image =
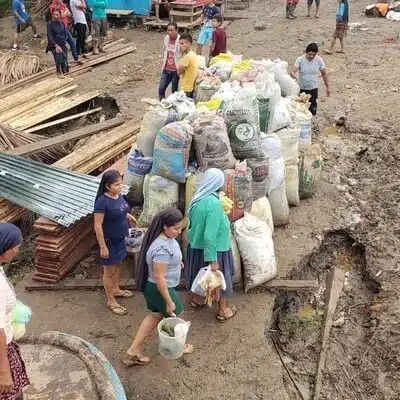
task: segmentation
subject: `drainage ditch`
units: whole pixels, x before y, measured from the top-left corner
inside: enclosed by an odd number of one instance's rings
[[[393,385],[396,380],[395,375],[400,367],[399,347],[395,345],[395,339],[384,334],[387,330],[380,326],[379,313],[384,311],[384,303],[380,303],[380,287],[368,274],[364,248],[359,244],[345,231],[334,231],[327,234],[318,249],[311,254],[290,273],[289,279],[317,280],[321,287],[315,292],[284,292],[277,296],[275,301],[272,325],[268,332],[273,340],[286,370],[285,385],[290,399],[312,399],[324,325],[324,312],[327,300],[325,297],[326,279],[330,270],[334,267],[338,267],[346,271],[344,286],[337,305],[329,338],[326,363],[323,372],[322,387],[319,399],[331,400],[346,399],[380,399],[385,400],[399,398]]]

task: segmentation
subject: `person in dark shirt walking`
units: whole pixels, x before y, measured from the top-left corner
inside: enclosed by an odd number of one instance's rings
[[[221,14],[216,14],[212,19],[212,26],[214,30],[212,38],[212,43],[210,49],[210,58],[218,56],[221,53],[226,53],[227,49],[227,41],[225,29],[222,25],[223,23],[223,19]]]
[[[69,71],[68,60],[68,52],[66,44],[68,39],[68,34],[67,29],[61,19],[61,12],[57,9],[55,9],[52,14],[52,20],[48,23],[47,28],[48,45],[47,46],[46,52],[51,51],[53,55],[55,61],[57,74],[61,79]]]

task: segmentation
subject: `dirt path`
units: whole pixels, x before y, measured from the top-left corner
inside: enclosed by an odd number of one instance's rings
[[[399,362],[380,360],[379,353],[383,347],[390,350],[397,337],[388,337],[390,329],[400,330],[395,325],[399,320],[399,306],[396,294],[399,280],[398,264],[399,234],[398,192],[386,186],[385,192],[378,187],[391,184],[399,177],[400,142],[397,130],[400,121],[398,73],[400,62],[398,45],[384,43],[384,38],[398,35],[399,25],[382,19],[367,19],[367,31],[349,30],[347,54],[324,57],[332,78],[333,94],[327,101],[321,102],[315,128],[315,140],[321,140],[323,130],[333,122],[338,113],[347,115],[348,128],[336,144],[328,143],[324,146],[324,174],[318,194],[291,211],[291,223],[287,228],[275,230],[275,242],[280,276],[284,276],[318,245],[325,231],[344,227],[366,246],[366,270],[382,287],[381,295],[391,306],[389,312],[376,315],[383,330],[370,339],[373,333],[368,332],[366,345],[371,348],[363,361],[365,370],[373,380],[375,372],[385,384],[395,384],[388,367]],[[99,292],[71,293],[24,293],[20,288],[21,298],[32,306],[35,315],[29,330],[36,332],[55,329],[79,335],[99,346],[120,374],[130,399],[249,399],[286,399],[281,366],[264,332],[269,326],[274,297],[264,292],[237,295],[233,300],[241,312],[235,320],[222,326],[217,324],[211,311],[187,314],[193,325],[190,341],[196,346],[196,353],[176,362],[167,362],[158,356],[149,368],[126,370],[119,361],[144,313],[143,300],[139,295],[126,303],[130,311],[129,317],[117,318],[105,310],[103,294]],[[306,7],[303,2],[297,10],[298,20],[286,21],[283,16],[284,3],[253,1],[246,19],[235,21],[227,28],[229,47],[233,52],[256,58],[282,58],[292,64],[309,42],[315,41],[325,47],[334,27],[335,1],[323,2],[319,20],[305,18]],[[82,88],[99,89],[116,98],[123,114],[141,117],[144,108],[140,101],[142,97],[156,96],[163,33],[136,30],[116,30],[116,36],[135,41],[137,53],[108,63],[77,79]],[[351,3],[351,22],[364,21],[362,12],[369,1],[363,0]],[[384,398],[378,388],[365,399],[392,399],[390,392]],[[266,23],[266,30],[256,31],[252,28],[256,22]],[[151,341],[148,347],[150,353],[156,354],[155,341]],[[3,21],[3,29],[9,29],[9,21]],[[355,154],[362,149],[367,149],[361,157]],[[374,358],[381,361],[372,366]],[[4,30],[2,44],[6,42]]]

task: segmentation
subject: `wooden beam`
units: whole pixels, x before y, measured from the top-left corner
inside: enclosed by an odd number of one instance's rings
[[[322,386],[323,371],[327,356],[329,337],[332,324],[334,319],[334,315],[340,295],[344,285],[345,277],[345,271],[342,269],[334,266],[326,278],[326,287],[325,298],[326,296],[325,313],[324,328],[321,347],[321,350],[316,373],[313,400],[317,400],[319,399]]]
[[[320,286],[317,281],[303,280],[286,280],[274,279],[264,284],[265,287],[269,289],[278,289],[292,291],[311,290],[318,289]]]
[[[59,119],[43,124],[35,126],[32,128],[28,129],[24,131],[30,133],[56,125],[69,121],[98,112],[102,110],[102,107],[97,107],[97,108],[79,113],[75,114]]]
[[[64,143],[80,139],[105,130],[110,129],[123,124],[125,120],[123,117],[118,117],[96,124],[91,125],[54,137],[50,138],[34,143],[16,148],[5,153],[15,155],[26,156],[39,153],[44,150],[55,147]]]

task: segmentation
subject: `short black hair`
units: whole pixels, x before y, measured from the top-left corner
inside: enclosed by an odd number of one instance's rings
[[[170,27],[170,26],[175,28],[175,30],[178,30],[178,26],[176,22],[169,22],[167,26],[167,28]]]
[[[191,45],[193,42],[193,40],[191,35],[187,33],[182,33],[184,34],[180,35],[179,39],[182,40],[187,40]]]
[[[222,15],[221,14],[217,14],[213,16],[212,19],[217,21],[218,23],[222,23],[223,21]]]
[[[306,53],[310,52],[317,53],[319,52],[319,48],[317,44],[315,43],[311,43],[307,45],[306,49]]]

